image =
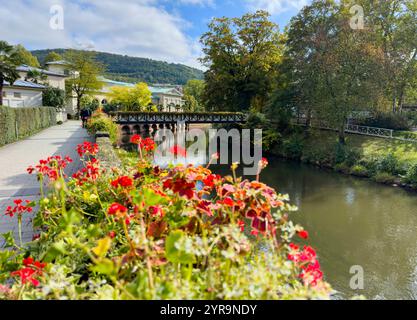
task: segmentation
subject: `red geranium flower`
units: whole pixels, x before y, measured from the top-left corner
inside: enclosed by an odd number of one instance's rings
[[[132,136],[130,141],[132,142],[130,143],[136,144],[140,144],[142,140],[141,136],[137,134],[136,134]]]
[[[308,239],[309,235],[308,231],[304,230],[298,232],[298,236],[303,239]]]
[[[111,182],[111,185],[116,188],[119,186],[126,188],[132,187],[133,185],[133,181],[130,177],[126,176],[122,176]]]
[[[108,210],[108,214],[111,215],[117,215],[121,213],[125,213],[129,210],[126,207],[118,203],[113,203],[109,208]]]

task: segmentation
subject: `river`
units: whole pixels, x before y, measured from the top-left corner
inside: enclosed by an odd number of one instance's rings
[[[270,159],[270,164],[262,173],[261,180],[281,193],[290,195],[291,203],[299,207],[299,211],[291,215],[291,220],[304,226],[310,233],[309,242],[317,251],[325,278],[338,293],[335,297],[350,298],[356,295],[363,295],[369,299],[417,299],[417,193],[410,192],[397,188],[378,184],[373,182],[336,173],[297,163]],[[364,273],[364,290],[354,290],[350,288],[351,277],[350,270],[352,266],[362,266]],[[223,168],[219,172],[226,173],[229,169]]]

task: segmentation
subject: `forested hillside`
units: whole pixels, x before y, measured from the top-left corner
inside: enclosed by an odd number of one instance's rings
[[[203,79],[203,71],[180,64],[176,64],[153,60],[145,58],[132,57],[124,55],[113,54],[102,52],[96,52],[96,59],[106,66],[107,76],[113,80],[133,82],[143,81],[149,83],[167,83],[184,85],[189,79]],[[44,50],[38,50],[32,51],[32,54],[37,57],[40,63],[43,64],[48,53],[52,51],[62,55],[67,50],[63,49],[48,49]]]

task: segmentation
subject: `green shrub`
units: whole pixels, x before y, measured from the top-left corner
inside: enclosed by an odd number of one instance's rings
[[[404,179],[406,183],[412,184],[413,186],[417,186],[417,163],[413,163],[408,169],[406,175]]]
[[[351,168],[350,173],[355,176],[362,177],[369,177],[370,175],[367,168],[365,166],[361,165],[357,164],[359,165],[355,165]]]
[[[398,159],[393,155],[389,154],[379,158],[378,159],[376,163],[376,171],[384,173],[388,173],[392,175],[398,174],[400,170],[400,167]]]
[[[114,144],[117,140],[118,134],[118,126],[113,122],[111,118],[106,115],[106,114],[99,112],[100,113],[96,113],[91,119],[90,118],[87,124],[87,129],[89,133],[94,134],[97,132],[101,131],[108,132],[111,140]]]
[[[262,140],[262,144],[264,149],[268,151],[278,144],[279,144],[282,137],[280,133],[274,130],[267,130],[264,134]]]
[[[416,140],[417,142],[417,132],[407,131],[395,131],[394,134],[395,137],[406,139],[412,140]]]
[[[410,122],[406,116],[402,114],[384,113],[378,113],[371,118],[359,119],[355,121],[358,125],[374,127],[384,128],[396,130],[410,130],[411,126]]]
[[[387,172],[378,172],[373,178],[376,182],[381,183],[387,184],[391,184],[395,183],[396,177]]]
[[[21,108],[13,108],[2,106],[0,106],[0,146],[17,141],[18,140],[31,135],[43,129],[56,124],[56,112],[55,108],[45,107]]]
[[[353,149],[352,149],[345,145],[338,143],[335,145],[334,158],[334,162],[335,164],[339,164],[344,163],[350,167],[356,163],[360,157],[360,156],[359,152]]]
[[[303,152],[303,148],[304,148],[303,144],[303,140],[301,136],[299,135],[292,135],[289,139],[285,140],[283,144],[283,150],[285,157],[298,160],[301,159]]]

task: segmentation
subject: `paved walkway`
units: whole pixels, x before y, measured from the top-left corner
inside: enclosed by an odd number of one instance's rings
[[[39,185],[35,175],[29,175],[26,170],[28,166],[37,164],[40,159],[44,159],[52,155],[70,156],[75,161],[66,168],[66,173],[70,175],[80,168],[81,163],[75,149],[78,144],[90,139],[88,133],[81,126],[81,122],[77,121],[69,121],[61,125],[49,128],[29,138],[0,148],[0,234],[13,230],[15,239],[18,239],[18,226],[16,217],[12,218],[4,215],[7,206],[12,205],[14,200],[20,198],[24,200],[37,200],[39,197]],[[33,214],[25,214],[25,218],[23,224],[23,241],[31,241],[33,236],[33,232],[31,220]],[[0,247],[3,242],[3,237],[0,240]]]

